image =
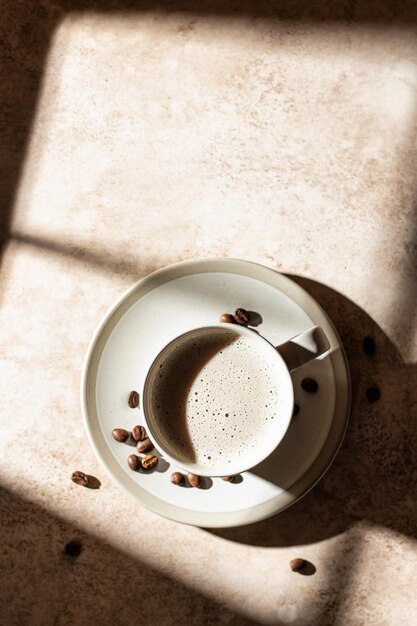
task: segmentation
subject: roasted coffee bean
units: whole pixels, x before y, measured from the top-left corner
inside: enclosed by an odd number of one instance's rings
[[[293,416],[294,418],[297,414],[298,415],[300,408],[298,404],[294,404],[293,412]]]
[[[222,323],[236,323],[234,316],[228,313],[223,313],[219,318],[219,322]]]
[[[147,438],[142,441],[138,441],[136,447],[136,448],[139,453],[144,453],[149,451],[153,449],[154,446],[149,438]]]
[[[154,455],[150,454],[141,459],[142,467],[147,470],[156,467],[159,458]]]
[[[377,402],[380,398],[380,391],[378,387],[376,386],[370,386],[366,391],[366,396],[368,400],[368,402],[373,403]]]
[[[311,393],[315,393],[317,392],[319,387],[317,382],[314,379],[310,378],[304,378],[301,383],[301,386],[306,392]]]
[[[245,309],[241,308],[237,308],[235,311],[234,316],[236,322],[241,325],[247,325],[249,321],[249,314]]]
[[[132,436],[135,441],[142,441],[146,439],[147,437],[146,429],[142,426],[137,425],[133,427],[132,432]]]
[[[184,477],[182,473],[177,471],[177,472],[172,473],[171,478],[171,482],[176,485],[180,485],[184,481]]]
[[[373,338],[369,336],[366,336],[363,340],[362,344],[362,348],[365,355],[369,356],[373,356],[374,355],[376,350],[376,346],[375,342]]]
[[[128,404],[130,408],[135,408],[139,406],[139,395],[137,391],[131,391],[128,398]]]
[[[88,476],[84,473],[80,471],[75,471],[72,473],[71,480],[76,484],[82,486],[87,486],[89,482]]]
[[[234,482],[233,481],[235,477],[236,476],[223,476],[220,478],[224,481],[230,482]]]
[[[80,541],[76,540],[72,540],[65,545],[64,549],[64,553],[68,556],[75,557],[79,556],[82,550],[82,544]]]
[[[292,570],[292,571],[297,572],[301,571],[306,565],[306,561],[304,559],[300,558],[296,558],[290,561],[290,566]]]
[[[129,468],[133,471],[136,471],[138,468],[140,464],[140,458],[134,454],[132,454],[128,456],[127,460]]]
[[[187,476],[188,481],[191,486],[196,488],[200,487],[201,483],[201,477],[192,473],[188,473]]]
[[[126,442],[129,437],[129,432],[126,430],[122,428],[114,428],[112,432],[113,439],[118,442]]]

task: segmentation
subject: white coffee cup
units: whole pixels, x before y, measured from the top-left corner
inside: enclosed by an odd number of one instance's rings
[[[182,470],[203,476],[221,476],[236,475],[257,465],[274,451],[286,433],[293,414],[294,392],[290,371],[325,351],[329,346],[322,330],[315,327],[276,348],[255,330],[240,325],[222,323],[191,330],[175,338],[161,350],[151,364],[144,382],[142,394],[145,425],[150,439],[166,460]]]

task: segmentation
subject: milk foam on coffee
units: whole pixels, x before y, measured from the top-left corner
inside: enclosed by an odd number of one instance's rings
[[[151,407],[154,423],[157,423],[158,438],[166,450],[179,461],[196,463],[209,468],[215,464],[230,464],[264,446],[266,441],[273,439],[282,406],[285,386],[273,351],[268,344],[239,335],[230,329],[211,332],[174,343],[170,352],[158,362],[152,386]]]

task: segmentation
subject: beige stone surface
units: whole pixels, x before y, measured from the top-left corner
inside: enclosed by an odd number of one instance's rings
[[[163,3],[3,1],[0,16],[0,94],[1,232],[3,244],[0,299],[1,475],[0,625],[167,624],[294,624],[298,626],[416,624],[417,606],[414,581],[417,568],[416,476],[417,446],[417,317],[417,13],[411,4],[285,2],[277,10],[269,3],[174,2]],[[347,436],[334,465],[309,496],[279,516],[247,528],[214,532],[178,525],[151,514],[117,489],[99,465],[84,434],[79,405],[79,372],[89,338],[106,309],[132,283],[153,270],[181,259],[225,255],[253,260],[294,276],[327,308],[346,346],[354,384],[353,414]],[[69,481],[72,470],[82,469],[102,481],[99,490],[82,489]],[[317,573],[308,577],[292,573],[287,562],[300,555],[314,563]],[[64,545],[75,537],[84,547],[76,559],[63,554]],[[362,353],[363,336],[374,336],[378,348],[373,359]],[[382,399],[370,405],[365,394],[370,385],[379,385]]]

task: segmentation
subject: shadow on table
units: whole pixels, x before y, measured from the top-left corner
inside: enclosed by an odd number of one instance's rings
[[[232,626],[251,626],[258,623],[243,615],[234,613],[231,609],[178,580],[167,576],[148,564],[126,554],[75,527],[69,522],[48,512],[38,505],[26,501],[5,489],[0,487],[0,514],[2,522],[2,547],[0,561],[3,578],[0,588],[1,624],[32,624],[38,626],[49,624],[70,624],[76,626],[89,624],[133,626],[143,621],[168,625],[226,623]]]
[[[406,365],[395,347],[375,322],[358,306],[341,294],[322,284],[305,278],[289,276],[316,298],[330,316],[344,344],[351,372],[353,393],[351,418],[342,447],[327,473],[312,491],[292,507],[272,518],[255,524],[231,529],[211,530],[214,534],[236,542],[261,546],[287,546],[313,543],[340,533],[361,520],[380,525],[417,539],[417,476],[415,470],[417,459],[417,429],[410,410],[417,401],[417,384],[412,385],[411,376],[417,383],[416,366]],[[374,339],[376,346],[375,355],[364,354],[363,341],[366,336]],[[367,397],[367,391],[372,386],[380,389],[380,399],[371,403]]]
[[[179,13],[185,21],[178,32],[192,31],[194,21],[202,17],[216,18],[219,22],[231,19],[254,23],[259,19],[300,23],[315,23],[320,29],[327,24],[339,23],[350,27],[354,23],[381,27],[411,27],[417,24],[417,5],[409,2],[400,6],[387,0],[366,1],[361,3],[338,0],[331,3],[305,0],[287,0],[277,3],[263,0],[258,2],[244,2],[237,0],[183,0],[176,2],[169,0],[46,0],[40,2],[33,0],[22,2],[3,1],[0,13],[0,60],[1,64],[0,105],[0,256],[4,246],[15,234],[12,228],[13,212],[18,193],[20,180],[36,113],[48,54],[54,34],[62,20],[73,13],[96,13],[100,15],[138,15],[153,11],[158,14]],[[75,256],[99,266],[120,268],[136,276],[137,268],[121,257],[109,258],[103,254],[42,237],[34,237],[27,233],[15,233],[25,242],[43,248],[61,251],[65,254]]]

